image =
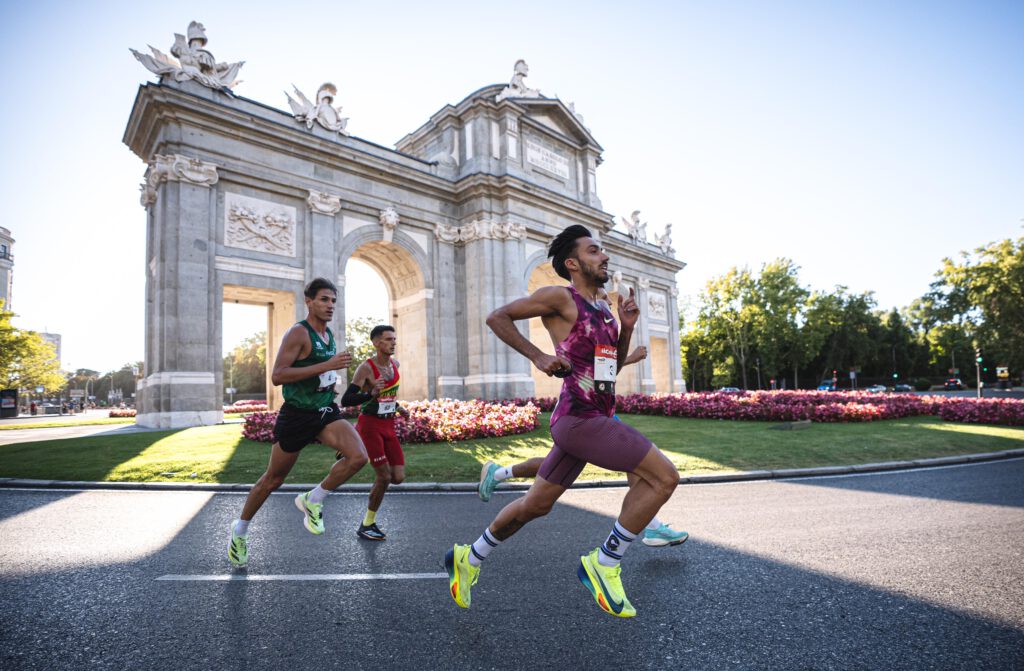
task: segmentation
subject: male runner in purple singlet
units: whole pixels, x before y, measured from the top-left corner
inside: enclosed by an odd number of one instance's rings
[[[614,420],[616,374],[626,358],[632,333],[639,314],[632,289],[628,298],[618,297],[619,326],[605,303],[597,301],[598,291],[608,279],[608,257],[586,228],[575,224],[562,231],[551,243],[549,252],[555,272],[572,283],[569,287],[548,286],[492,312],[486,322],[495,334],[548,375],[565,375],[559,399],[550,419],[554,444],[526,495],[507,505],[473,545],[455,545],[445,556],[451,596],[461,608],[470,607],[472,585],[477,582],[482,561],[501,543],[531,520],[546,514],[589,462],[606,469],[635,474],[638,478],[625,495],[619,517],[602,545],[580,558],[578,577],[604,611],[619,617],[633,617],[636,613],[621,585],[619,562],[628,548],[674,492],[679,476],[674,466],[646,437],[630,426]],[[519,332],[514,322],[540,316],[554,344],[556,356],[546,355]]]

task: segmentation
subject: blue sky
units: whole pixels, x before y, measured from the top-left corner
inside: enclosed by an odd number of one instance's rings
[[[696,295],[707,280],[735,265],[753,268],[783,255],[800,265],[802,282],[821,291],[838,284],[876,294],[880,307],[903,306],[926,291],[943,258],[997,239],[1021,236],[1024,194],[1024,2],[526,2],[491,4],[470,2],[289,4],[283,3],[67,3],[45,1],[0,9],[5,100],[0,127],[0,193],[14,237],[16,325],[63,334],[64,366],[106,369],[143,357],[145,257],[144,212],[137,200],[144,164],[120,142],[138,85],[153,78],[127,51],[152,45],[164,51],[193,18],[206,24],[210,49],[220,61],[245,60],[236,93],[287,110],[283,91],[293,83],[311,94],[324,80],[335,82],[352,134],[389,147],[437,110],[486,84],[507,81],[516,58],[528,60],[531,86],[574,103],[605,150],[597,185],[605,210],[619,217],[637,208],[653,232],[672,222],[677,256],[689,264],[678,278],[682,295]],[[226,341],[250,333],[250,317],[238,316],[226,327]],[[371,311],[384,299],[356,310]]]

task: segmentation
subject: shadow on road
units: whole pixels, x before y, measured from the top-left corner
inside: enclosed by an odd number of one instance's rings
[[[226,574],[226,530],[243,503],[241,495],[212,496],[160,550],[131,561],[80,569],[57,568],[17,578],[1,561],[0,664],[3,668],[179,668],[256,669],[281,667],[451,669],[528,668],[677,668],[882,669],[955,668],[1018,669],[1024,665],[1024,629],[898,593],[755,556],[695,538],[677,549],[632,548],[625,562],[624,581],[640,615],[628,623],[601,613],[576,578],[577,557],[602,539],[614,518],[567,503],[524,529],[489,558],[473,594],[473,608],[465,612],[452,604],[445,580],[303,582],[161,582],[154,579],[164,574]],[[353,534],[366,504],[363,495],[334,495],[325,507],[326,537],[307,534],[289,496],[272,496],[253,524],[250,574],[405,573],[441,571],[441,558],[452,542],[472,542],[509,496],[485,506],[473,496],[404,494],[387,497],[380,518],[390,540],[368,546]],[[109,515],[133,516],[135,496],[155,496],[169,511],[197,493],[128,494],[105,492]],[[26,511],[62,495],[54,493],[2,494],[0,505]]]
[[[884,477],[858,476],[837,478],[797,478],[786,482],[800,485],[924,498],[956,502],[1006,506],[1024,508],[1024,484],[1018,471],[992,467],[1001,462],[987,462],[957,467],[957,469],[986,469],[986,487],[978,488],[972,482],[950,478],[944,488],[937,490],[924,479],[913,476],[919,470],[906,475],[891,472]],[[1020,463],[1020,459],[1006,460]]]

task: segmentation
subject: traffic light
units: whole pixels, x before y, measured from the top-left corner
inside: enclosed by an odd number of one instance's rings
[[[976,348],[975,350],[976,360],[977,363],[982,363],[983,361],[982,353],[980,348]]]
[[[893,374],[893,378],[896,379],[898,378],[898,373],[894,372]]]

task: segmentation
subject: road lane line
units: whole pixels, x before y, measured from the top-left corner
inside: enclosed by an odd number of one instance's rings
[[[448,578],[448,573],[361,574],[256,574],[234,573],[232,574],[192,575],[169,574],[157,577],[157,581],[195,581],[199,582],[220,581],[346,581],[369,580],[411,580]]]

